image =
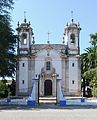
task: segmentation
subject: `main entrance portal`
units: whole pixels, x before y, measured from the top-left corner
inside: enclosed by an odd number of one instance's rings
[[[52,81],[50,80],[46,80],[44,84],[44,95],[47,96],[52,95]]]

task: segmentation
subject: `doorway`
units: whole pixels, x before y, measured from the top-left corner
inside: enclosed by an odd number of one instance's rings
[[[53,95],[52,94],[52,81],[50,80],[45,80],[44,85],[44,95],[47,96]]]

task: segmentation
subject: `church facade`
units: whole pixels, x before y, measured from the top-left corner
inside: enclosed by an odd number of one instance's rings
[[[81,82],[80,84],[81,77],[80,58],[80,29],[81,31],[80,25],[75,23],[73,19],[71,21],[64,29],[64,35],[62,43],[58,44],[51,44],[48,40],[47,44],[36,44],[35,41],[33,34],[33,30],[31,27],[30,23],[31,22],[27,23],[26,18],[23,23],[20,24],[18,23],[17,31],[19,40],[18,41],[18,46],[17,51],[18,57],[17,62],[16,81],[16,94],[19,95],[24,95],[29,96],[31,93],[33,85],[33,81],[38,81],[38,83],[36,87],[36,90],[38,87],[39,96],[56,96],[58,88],[57,87],[57,81],[60,81],[62,93],[66,96],[66,95],[73,96],[79,96],[81,92]]]

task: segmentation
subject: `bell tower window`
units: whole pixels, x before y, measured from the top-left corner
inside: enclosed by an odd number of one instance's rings
[[[27,34],[25,33],[24,32],[21,36],[21,43],[22,45],[27,44]]]
[[[73,33],[70,35],[71,43],[75,43],[75,34]]]

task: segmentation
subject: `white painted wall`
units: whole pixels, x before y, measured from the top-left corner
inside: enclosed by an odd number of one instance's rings
[[[62,78],[62,72],[61,59],[59,54],[54,50],[50,50],[50,56],[49,56],[51,59],[52,64],[55,69],[56,69],[56,73],[58,74],[60,79]],[[47,51],[45,50],[41,50],[43,51],[38,52],[37,56],[35,60],[35,74],[37,74],[37,75],[41,73],[41,69],[44,67],[46,60],[46,59],[48,56],[47,55]]]
[[[77,92],[78,90],[78,83],[79,79],[78,76],[79,78],[78,71],[78,63],[77,58],[69,58],[69,92]],[[72,67],[72,63],[74,63],[74,67]],[[74,80],[74,84],[72,84],[72,80]]]
[[[20,62],[19,60],[19,86],[20,92],[27,92],[28,90],[28,63],[27,58],[22,58]],[[24,62],[25,66],[23,67],[22,65]],[[23,85],[22,80],[24,80],[24,84]]]

